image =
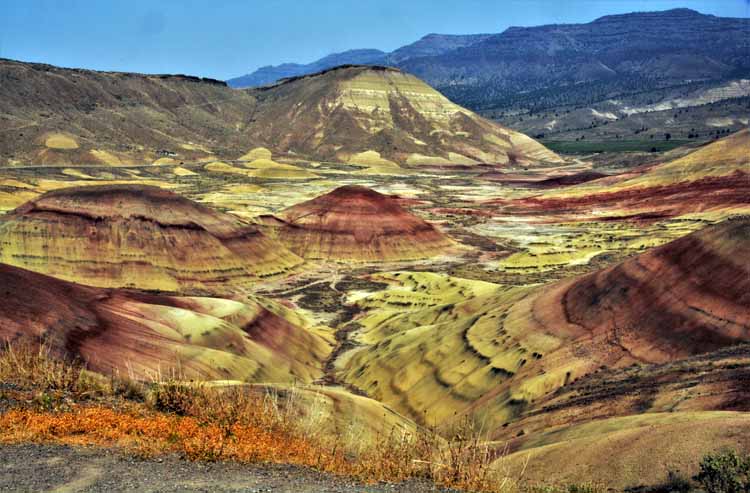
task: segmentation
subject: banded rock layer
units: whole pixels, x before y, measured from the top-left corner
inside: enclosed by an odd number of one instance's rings
[[[321,376],[323,363],[332,348],[324,329],[310,326],[294,313],[274,303],[258,298],[249,298],[243,302],[217,298],[160,296],[136,291],[87,287],[0,263],[0,284],[4,287],[0,303],[0,340],[11,341],[20,337],[44,342],[56,356],[81,359],[90,370],[106,374],[117,372],[137,378],[176,377],[205,380],[228,379],[255,382],[290,382],[296,380],[310,382]]]
[[[673,217],[691,213],[722,210],[744,212],[749,211],[750,177],[750,130],[745,129],[697,149],[682,157],[651,166],[638,168],[622,174],[598,179],[567,188],[525,198],[494,201],[509,212],[537,215],[541,212],[578,214],[590,213],[592,209],[605,210],[611,214],[641,215],[648,218]]]
[[[529,137],[506,128],[457,105],[414,76],[384,67],[345,66],[260,89],[235,90],[220,82],[192,77],[103,72],[71,69],[0,59],[0,79],[4,87],[0,97],[0,132],[22,130],[17,138],[0,140],[0,165],[36,164],[57,165],[99,164],[118,165],[151,163],[160,160],[165,152],[177,162],[198,162],[208,159],[235,160],[252,147],[263,146],[279,157],[348,163],[355,155],[371,151],[387,161],[402,164],[532,163],[538,161],[560,161],[557,155]],[[258,172],[261,178],[273,178],[267,170]],[[113,124],[112,115],[117,114],[117,125]]]
[[[311,200],[294,206],[284,211],[279,218],[266,218],[266,224],[280,242],[300,256],[311,259],[318,259],[363,262],[398,261],[430,257],[443,254],[455,246],[454,242],[429,223],[403,209],[394,199],[365,187],[357,186],[344,186]]]
[[[67,280],[103,287],[132,287],[170,291],[193,289],[223,290],[238,286],[245,286],[259,279],[287,273],[302,262],[300,258],[260,232],[255,226],[245,224],[233,216],[215,211],[165,190],[149,186],[113,185],[70,188],[46,193],[0,218],[0,261]]]
[[[531,138],[497,124],[453,103],[419,79],[396,69],[383,67],[345,66],[312,75],[286,80],[274,86],[253,91],[258,99],[258,109],[254,116],[257,122],[250,130],[254,140],[278,150],[332,161],[355,162],[357,155],[365,152],[376,153],[378,157],[398,164],[423,165],[494,163],[501,164],[531,164],[541,161],[560,162],[559,156]]]
[[[355,338],[368,348],[354,351],[342,371],[342,378],[402,412],[431,423],[441,423],[465,412],[496,428],[533,410],[535,403],[566,385],[603,367],[624,368],[633,364],[664,364],[750,340],[750,267],[745,259],[750,258],[750,219],[742,217],[714,225],[606,269],[591,274],[539,287],[483,287],[479,294],[462,287],[463,300],[443,298],[453,287],[468,282],[449,278],[438,285],[418,285],[410,297],[402,288],[390,306],[382,303],[358,321],[362,328]],[[428,294],[432,300],[428,306],[423,305]],[[369,297],[359,302],[367,306]]]

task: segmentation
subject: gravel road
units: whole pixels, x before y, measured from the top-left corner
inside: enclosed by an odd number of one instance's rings
[[[20,445],[0,445],[0,492],[217,492],[342,493],[356,492],[379,493],[417,493],[436,492],[447,493],[451,491],[423,483],[365,485],[345,479],[291,466],[252,466],[230,463],[206,463],[190,462],[174,457],[155,459],[143,459],[129,456],[117,451],[97,448],[83,448],[54,445],[24,444]]]

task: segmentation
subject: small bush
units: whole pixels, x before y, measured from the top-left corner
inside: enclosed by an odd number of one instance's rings
[[[587,483],[578,483],[555,485],[556,484],[540,485],[534,485],[528,486],[521,491],[528,493],[605,493],[609,491],[607,487],[597,483],[589,482]]]
[[[741,455],[731,450],[726,450],[704,456],[700,464],[700,473],[694,478],[707,493],[745,493],[750,492],[750,455]]]
[[[572,484],[568,485],[567,493],[603,493],[607,491],[606,487],[600,484],[590,482],[588,483]]]

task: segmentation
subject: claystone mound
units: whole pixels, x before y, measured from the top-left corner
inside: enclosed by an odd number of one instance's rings
[[[0,285],[4,286],[0,307],[0,343],[18,340],[43,341],[55,356],[83,361],[90,370],[106,374],[117,373],[142,379],[177,372],[186,378],[281,382],[299,380],[310,382],[321,375],[323,361],[330,351],[330,344],[319,334],[298,322],[294,315],[268,301],[248,297],[244,302],[215,298],[164,296],[132,290],[98,288],[76,284],[0,263]]]
[[[747,261],[750,256],[750,217],[740,217],[719,223],[628,260],[616,266],[582,277],[567,289],[563,298],[564,310],[570,321],[591,331],[595,336],[605,332],[619,336],[621,345],[635,356],[647,361],[659,362],[718,349],[742,340],[750,340],[750,266]]]
[[[393,198],[361,186],[345,186],[311,200],[294,206],[284,211],[274,227],[279,240],[295,253],[306,258],[352,261],[395,261],[431,257],[445,253],[456,244],[434,226],[405,210]]]
[[[192,288],[222,288],[226,286],[243,285],[262,278],[284,274],[303,261],[259,231],[257,227],[243,223],[233,216],[216,211],[171,192],[152,186],[110,185],[61,189],[42,195],[0,218],[0,262],[6,263],[64,279],[102,287],[133,287],[176,291]]]
[[[258,100],[253,112],[256,123],[249,130],[249,139],[274,149],[276,153],[294,152],[314,159],[368,165],[376,158],[377,166],[474,164],[481,163],[534,165],[540,162],[563,162],[559,156],[531,138],[497,124],[453,103],[433,88],[414,76],[389,67],[359,66],[341,66],[318,73],[286,80],[275,85],[251,91]]]

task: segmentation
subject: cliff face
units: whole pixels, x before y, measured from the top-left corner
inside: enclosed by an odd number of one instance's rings
[[[279,220],[267,222],[269,228],[280,242],[297,254],[305,258],[365,262],[394,261],[429,257],[446,253],[456,244],[433,226],[403,209],[391,198],[364,187],[346,186],[314,199],[292,207],[284,211]]]
[[[229,289],[233,286],[247,285],[262,278],[284,274],[301,263],[301,259],[264,235],[254,226],[244,224],[232,216],[218,212],[157,187],[116,185],[72,188],[51,192],[29,202],[0,218],[0,261],[64,279],[102,287],[133,287],[171,291],[191,289]]]

